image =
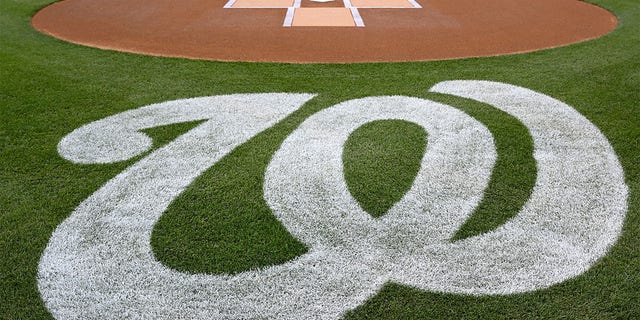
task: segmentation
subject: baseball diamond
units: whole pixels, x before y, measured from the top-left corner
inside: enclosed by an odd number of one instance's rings
[[[415,61],[498,55],[532,51],[593,39],[608,33],[617,26],[617,18],[605,9],[576,0],[546,0],[526,1],[500,0],[485,1],[469,0],[456,1],[444,0],[415,1],[411,0],[343,0],[321,3],[303,0],[186,0],[178,3],[174,1],[124,0],[66,0],[47,7],[34,16],[32,23],[40,31],[71,42],[103,48],[165,56],[199,58],[230,61],[331,62]]]
[[[640,60],[640,5],[634,0],[65,0],[0,0],[0,319],[640,319]]]

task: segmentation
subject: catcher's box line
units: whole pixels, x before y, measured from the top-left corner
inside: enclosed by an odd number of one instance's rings
[[[355,23],[357,27],[363,27],[365,26],[362,18],[359,13],[358,9],[356,8],[350,7],[352,8],[349,8],[353,17]]]
[[[292,25],[295,12],[295,8],[300,8],[301,6],[301,0],[295,0],[292,7],[287,8],[287,12],[285,18],[285,20],[283,26],[285,27],[289,27]]]
[[[287,11],[283,25],[285,27],[289,27],[292,25],[294,16],[295,8],[293,7],[289,7],[291,8],[287,8]]]
[[[305,21],[306,17],[299,19],[304,20],[297,25],[294,21],[298,9],[302,7],[301,0],[296,0],[289,6],[282,6],[280,1],[275,3],[268,1],[258,4],[252,2],[246,3],[246,1],[240,2],[237,0],[229,0],[223,7],[226,9],[269,9],[286,8],[287,10],[282,27],[307,26],[345,26],[342,22],[338,21],[328,20],[318,23],[316,20],[312,23]],[[349,0],[343,0],[343,7],[348,10],[353,21],[353,25],[349,24],[347,26],[364,27],[365,23],[358,9],[360,8],[381,9],[398,9],[423,8],[414,0],[404,0],[409,5],[393,5],[385,4],[383,0],[381,3],[367,3],[366,1],[360,5],[355,5]],[[336,12],[344,18],[346,14],[346,10],[316,8],[312,11],[308,10],[304,13],[308,15],[315,11],[322,14],[318,14],[321,20],[329,16],[334,16],[335,19],[339,18],[328,12],[331,11]]]

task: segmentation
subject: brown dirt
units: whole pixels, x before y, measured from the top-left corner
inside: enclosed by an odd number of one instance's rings
[[[297,62],[329,62],[334,63],[436,60],[509,54],[533,51],[580,42],[607,34],[617,26],[617,19],[609,12],[599,7],[577,0],[547,0],[525,1],[503,0],[418,0],[423,9],[359,9],[365,24],[365,28],[345,27],[282,27],[287,9],[224,9],[227,0],[65,0],[44,8],[33,17],[32,24],[37,30],[63,40],[94,47],[154,55],[229,61]]]

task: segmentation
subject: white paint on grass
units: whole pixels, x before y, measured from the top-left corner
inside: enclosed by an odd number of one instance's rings
[[[126,160],[141,154],[151,148],[152,140],[140,130],[178,123],[202,120],[209,120],[196,130],[180,139],[192,139],[187,145],[194,148],[198,146],[202,147],[207,143],[228,149],[232,141],[236,145],[246,142],[250,136],[271,126],[314,96],[309,94],[242,94],[185,99],[163,102],[124,112],[96,121],[75,130],[63,138],[58,146],[58,151],[61,156],[75,163],[111,163]],[[188,157],[207,156],[210,153],[201,154],[200,150],[184,150],[184,152],[194,152]],[[203,140],[205,134],[214,137],[213,141]]]
[[[449,239],[472,212],[482,198],[496,158],[496,152],[491,134],[482,124],[455,108],[427,100],[399,96],[391,97],[374,97],[348,101],[313,115],[286,139],[271,161],[265,175],[264,196],[274,213],[291,234],[312,248],[323,247],[338,249],[355,261],[362,259],[381,264],[375,267],[388,271],[391,257],[399,250],[413,250],[435,241]],[[342,159],[344,145],[350,134],[363,125],[374,120],[397,119],[412,122],[422,127],[428,134],[428,142],[421,166],[409,191],[379,219],[374,218],[361,208],[348,190],[344,177]]]
[[[171,123],[203,119],[209,120],[134,164],[89,197],[55,231],[40,261],[38,285],[47,306],[58,319],[122,318],[169,319],[235,319],[258,318],[289,319],[335,319],[372,297],[384,283],[391,281],[433,291],[474,294],[508,294],[545,288],[583,273],[610,248],[619,235],[626,210],[627,189],[620,164],[605,137],[590,122],[566,104],[539,93],[506,84],[477,81],[451,81],[438,84],[431,90],[486,102],[518,118],[531,132],[538,171],[533,193],[518,215],[494,231],[453,243],[449,240],[482,200],[497,154],[488,129],[458,109],[432,101],[406,97],[372,97],[345,102],[312,115],[284,141],[265,171],[264,196],[274,214],[292,234],[309,246],[309,252],[287,263],[233,275],[185,274],[165,267],[153,257],[150,242],[152,227],[169,205],[195,178],[239,145],[269,127],[310,99],[312,95],[268,94],[219,96],[167,102],[129,111],[81,127],[60,141],[59,154],[77,163],[106,163],[128,159],[149,149],[151,141],[138,130]],[[382,218],[375,219],[362,210],[348,190],[343,176],[342,151],[350,134],[365,123],[387,119],[401,119],[421,125],[428,133],[428,143],[419,171],[410,190]]]

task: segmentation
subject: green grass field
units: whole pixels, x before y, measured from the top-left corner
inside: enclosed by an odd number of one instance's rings
[[[197,179],[166,211],[152,233],[152,247],[157,258],[169,268],[194,273],[233,273],[283,263],[307,252],[307,247],[290,234],[271,213],[262,196],[263,174],[271,158],[284,139],[312,114],[341,102],[368,96],[399,95],[429,99],[455,106],[484,124],[493,135],[499,156],[482,204],[454,237],[459,240],[493,230],[518,213],[534,186],[536,171],[531,136],[518,120],[489,106],[464,99],[427,92],[436,83],[447,80],[468,79],[497,81],[529,88],[568,103],[600,129],[612,145],[622,165],[629,190],[628,209],[622,235],[611,251],[585,274],[543,290],[505,296],[471,296],[428,292],[390,283],[366,303],[348,314],[346,319],[432,319],[436,318],[475,319],[640,319],[640,105],[640,6],[637,0],[596,0],[592,2],[613,11],[620,21],[617,30],[599,39],[559,48],[509,56],[432,62],[334,65],[303,65],[256,63],[229,63],[153,57],[94,49],[64,42],[34,31],[29,22],[32,15],[52,0],[0,0],[0,319],[51,319],[37,288],[38,261],[54,229],[87,197],[138,159],[106,165],[76,165],[60,157],[55,146],[66,134],[83,125],[129,109],[169,100],[224,94],[273,92],[314,93],[318,95],[286,119],[235,150]],[[429,134],[408,122],[390,120],[368,124],[355,131],[344,148],[345,176],[350,192],[371,215],[380,216],[407,191],[414,177]],[[158,148],[198,124],[189,123],[146,130]]]

